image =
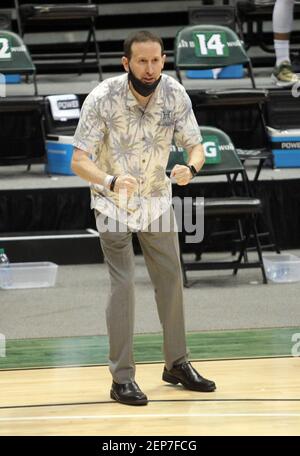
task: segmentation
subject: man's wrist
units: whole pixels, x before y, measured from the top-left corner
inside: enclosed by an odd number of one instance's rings
[[[186,165],[189,169],[191,173],[193,179],[198,173],[198,172],[194,166],[192,165],[186,164]]]

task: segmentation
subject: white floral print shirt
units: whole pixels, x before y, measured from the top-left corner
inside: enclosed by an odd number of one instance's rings
[[[103,171],[111,175],[130,174],[138,180],[137,190],[128,200],[100,185],[91,184],[91,207],[103,214],[125,223],[132,230],[143,230],[169,208],[172,202],[171,182],[165,172],[173,139],[178,146],[189,149],[200,143],[202,139],[192,108],[191,102],[183,86],[170,76],[163,74],[161,79],[146,108],[142,107],[129,89],[127,72],[123,75],[111,78],[100,83],[87,97],[82,107],[80,119],[74,137],[73,146],[89,153],[96,165]]]

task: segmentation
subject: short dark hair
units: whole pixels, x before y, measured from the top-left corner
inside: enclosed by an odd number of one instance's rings
[[[125,39],[123,47],[125,57],[127,57],[129,61],[132,55],[132,44],[135,42],[146,42],[150,41],[153,42],[157,42],[161,47],[161,53],[163,56],[164,50],[163,42],[162,40],[159,36],[154,33],[147,31],[137,31],[139,32],[134,32],[132,33]]]

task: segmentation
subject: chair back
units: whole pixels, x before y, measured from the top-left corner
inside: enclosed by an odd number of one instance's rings
[[[27,48],[22,39],[16,34],[12,32],[3,29],[0,33],[0,72],[4,74],[34,74],[36,70],[35,66],[32,61],[31,57]]]
[[[199,126],[203,139],[203,143],[206,159],[205,164],[198,175],[214,175],[236,173],[240,173],[244,171],[244,167],[239,158],[234,145],[230,137],[223,131],[217,128],[208,126]]]
[[[199,127],[203,140],[203,144],[205,156],[205,164],[198,174],[199,176],[204,175],[217,175],[243,172],[244,168],[239,158],[233,143],[228,135],[221,130],[214,127],[206,126],[201,126]],[[168,174],[176,164],[186,164],[188,160],[188,155],[185,149],[172,144],[167,169]]]
[[[175,67],[178,69],[196,69],[200,70],[218,68],[238,64],[249,64],[249,58],[247,55],[242,42],[234,31],[228,27],[217,25],[194,25],[179,30],[176,36],[175,43]]]

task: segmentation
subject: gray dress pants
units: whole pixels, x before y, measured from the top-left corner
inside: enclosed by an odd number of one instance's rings
[[[109,354],[109,368],[114,381],[121,384],[134,381],[135,375],[135,366],[133,355],[134,311],[135,307],[134,280],[134,271],[135,261],[132,243],[132,231],[125,227],[125,232],[112,230],[104,232],[100,227],[108,221],[108,217],[95,211],[97,227],[99,232],[101,245],[108,268],[111,285],[106,315],[110,349]],[[170,370],[174,364],[186,361],[188,357],[186,345],[183,305],[183,289],[181,267],[179,253],[178,233],[172,228],[167,232],[162,232],[161,227],[155,232],[148,230],[136,232],[138,237],[150,277],[154,288],[159,317],[163,330],[164,343],[163,347],[166,367]],[[174,221],[174,215],[172,207],[169,212]]]

